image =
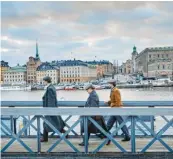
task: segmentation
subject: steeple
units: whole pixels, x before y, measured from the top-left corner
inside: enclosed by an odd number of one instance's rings
[[[37,40],[36,41],[36,59],[40,59],[38,51],[38,47]]]
[[[136,50],[137,50],[135,45],[134,44],[132,55],[137,55],[138,54]]]
[[[133,47],[133,52],[136,52],[136,46]]]

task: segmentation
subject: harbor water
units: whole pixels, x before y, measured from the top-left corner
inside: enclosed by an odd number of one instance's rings
[[[158,88],[160,87],[154,87],[156,88],[151,88],[131,89],[120,89],[123,101],[173,101],[173,87],[164,87]],[[42,91],[2,91],[1,94],[1,100],[4,101],[41,101],[43,95],[45,91],[41,90]],[[83,90],[64,91],[60,90],[62,91],[57,91],[57,94],[58,100],[65,101],[84,101],[88,98],[88,94],[87,92]],[[97,90],[98,96],[99,94],[100,101],[105,101],[109,100],[110,90]],[[156,132],[161,129],[166,122],[160,117],[156,117],[155,124],[155,130]],[[21,117],[17,119],[17,131],[18,131],[22,128],[23,124],[23,120]],[[70,126],[71,125],[77,120],[78,116],[74,116],[67,122]],[[36,133],[36,132],[31,126],[27,133],[33,135],[37,134]],[[165,133],[166,134],[173,134],[173,127],[168,129]],[[80,125],[79,125],[74,129],[79,135],[80,133]],[[141,133],[136,127],[136,134],[141,134]],[[7,125],[11,125],[10,124],[7,120],[6,123]],[[63,116],[63,119],[67,118],[67,116]],[[32,124],[36,126],[36,121]],[[149,126],[151,124],[147,123],[148,127]],[[41,123],[41,130],[43,129]],[[127,123],[128,126],[131,123]],[[3,134],[5,133],[1,132],[3,136]],[[144,128],[143,129],[147,132]],[[167,118],[170,119],[170,117]]]

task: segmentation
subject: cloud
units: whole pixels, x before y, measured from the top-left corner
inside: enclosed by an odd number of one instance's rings
[[[131,58],[132,47],[136,45],[139,52],[147,47],[156,46],[172,45],[173,37],[173,2],[120,2],[116,1],[114,2],[108,1],[110,2],[2,2],[1,6],[2,26],[2,35],[1,39],[2,47],[2,58],[7,61],[13,64],[16,64],[18,60],[22,61],[27,61],[29,56],[35,56],[35,43],[37,38],[39,45],[39,52],[43,61],[61,59],[71,58],[70,54],[72,51],[75,57],[86,60],[93,60],[96,56],[100,59],[105,59],[113,61],[115,58],[125,62],[127,58]],[[16,57],[20,55],[20,59]]]

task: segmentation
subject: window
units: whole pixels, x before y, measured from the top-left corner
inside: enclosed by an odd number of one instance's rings
[[[166,54],[167,58],[169,57],[168,53],[167,56]]]
[[[164,54],[162,54],[162,58],[164,58]]]
[[[158,55],[158,59],[160,57],[159,53]]]
[[[149,58],[151,58],[151,55],[149,55]]]
[[[158,71],[160,67],[158,64]]]
[[[163,65],[163,69],[165,69],[165,65]]]

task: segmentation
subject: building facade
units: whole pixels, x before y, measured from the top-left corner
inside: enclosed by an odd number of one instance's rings
[[[1,66],[0,67],[1,67],[0,71],[1,69],[0,73],[1,81],[1,85],[4,81],[4,72],[8,70],[9,68],[8,62],[2,61],[1,62]]]
[[[103,77],[107,74],[110,73],[108,74],[112,74],[114,70],[113,65],[111,62],[104,60],[102,61],[87,61],[85,62],[89,65],[87,66],[94,67],[96,68],[97,76],[98,78]]]
[[[21,66],[18,64],[17,66],[13,67],[12,67],[4,72],[4,84],[26,84],[26,67]]]
[[[125,66],[125,74],[132,74],[133,72],[133,61],[129,59],[129,60],[126,61]]]
[[[73,83],[73,82],[77,83],[81,82],[85,82],[96,79],[97,77],[97,73],[95,68],[93,67],[88,67],[88,64],[83,62],[79,60],[77,60],[73,59],[75,60],[71,60],[63,61],[65,62],[61,63],[60,70],[60,82],[65,83]]]
[[[31,57],[33,56],[29,57],[29,61],[27,63],[27,82],[28,84],[32,84],[37,83],[37,79],[36,76],[37,78],[36,72],[38,65],[39,67],[41,63],[38,51],[38,45],[36,42],[36,57]]]
[[[51,77],[52,81],[52,84],[58,84],[60,81],[60,71],[59,67],[55,66],[52,66],[50,63],[46,62],[44,63],[43,63],[39,66],[37,67],[36,74],[36,79],[38,84],[43,84],[43,79],[46,75],[47,76]]]
[[[155,47],[151,48],[147,48],[142,51],[136,58],[136,64],[137,72],[141,73],[146,77],[155,77],[159,78],[164,77],[172,77],[173,75],[173,47]]]

